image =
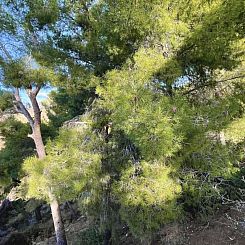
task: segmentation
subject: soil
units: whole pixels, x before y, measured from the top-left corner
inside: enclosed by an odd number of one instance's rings
[[[245,207],[227,207],[220,210],[217,214],[210,218],[204,224],[193,220],[166,225],[157,233],[152,242],[144,240],[138,241],[129,233],[125,232],[119,237],[117,243],[112,243],[116,245],[172,245],[245,245]],[[37,245],[55,245],[54,229],[52,223],[52,219],[49,212],[48,206],[43,205],[42,212],[43,219],[39,222],[28,223],[26,219],[23,215],[17,215],[16,211],[12,207],[8,212],[11,217],[6,217],[0,221],[0,245],[26,245],[30,244]],[[81,216],[74,218],[72,213],[67,207],[63,206],[62,210],[68,242],[69,245],[83,245],[87,244],[82,241],[81,237],[87,229],[91,228],[92,221],[83,216]],[[88,244],[102,244],[97,242]],[[12,216],[14,212],[16,214],[14,218]]]
[[[202,226],[194,224],[187,228],[188,234],[188,241],[190,245],[245,245],[245,212],[244,208],[240,210],[237,208],[232,207],[223,213],[223,210],[209,221],[207,223],[205,226]]]

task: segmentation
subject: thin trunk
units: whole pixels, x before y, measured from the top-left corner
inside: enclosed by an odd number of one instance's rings
[[[41,132],[41,130],[40,125],[34,125],[33,128],[33,132],[32,137],[35,143],[37,154],[40,159],[44,158],[46,155],[45,148],[42,137]]]
[[[111,234],[112,236],[111,229],[111,225],[109,221],[110,219],[111,214],[110,209],[110,196],[111,184],[109,181],[103,188],[104,194],[103,192],[102,204],[103,216],[101,217],[101,221],[106,228],[104,232],[103,245],[110,245],[111,243]],[[109,139],[111,128],[111,124],[107,124],[105,128],[105,142],[108,143],[109,143]],[[107,147],[106,151],[106,155],[109,155],[109,152]],[[104,162],[102,163],[108,165],[108,164],[107,160],[106,162]],[[137,97],[135,101],[137,105]]]
[[[32,126],[32,137],[35,143],[37,154],[40,159],[43,159],[46,155],[45,148],[41,132],[41,111],[37,101],[36,97],[41,87],[37,87],[34,91],[32,90],[28,91],[28,94],[31,101],[32,106],[34,113],[34,118]],[[62,220],[59,204],[57,199],[50,189],[49,194],[50,204],[53,221],[56,235],[56,239],[57,245],[67,245],[67,239],[66,241],[65,231]]]
[[[173,91],[172,84],[167,83],[167,92],[170,97],[173,97]]]
[[[58,201],[55,196],[50,189],[49,194],[50,204],[53,221],[56,235],[56,239],[57,245],[67,245],[67,242],[65,234],[65,230],[63,224],[59,205]],[[41,159],[45,157],[46,155],[44,144],[42,138],[41,132],[40,125],[36,124],[37,125],[34,124],[33,130],[33,134],[32,136],[35,143],[36,148],[38,156]]]
[[[62,221],[59,204],[56,198],[52,193],[50,190],[49,195],[50,203],[52,215],[54,225],[55,229],[56,239],[57,245],[67,245],[67,243],[64,226]]]

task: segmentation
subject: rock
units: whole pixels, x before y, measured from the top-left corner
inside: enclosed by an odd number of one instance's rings
[[[25,218],[25,216],[21,213],[20,213],[15,217],[11,218],[8,223],[8,225],[13,226],[14,226],[22,222]]]
[[[47,204],[45,204],[41,206],[41,212],[43,215],[48,214],[52,213],[51,212],[51,209],[49,205]]]
[[[8,209],[10,206],[11,208],[11,201],[9,199],[5,199],[2,201],[0,201],[0,212],[5,212],[7,208]]]
[[[3,237],[7,235],[9,233],[7,232],[9,231],[0,229],[0,237]]]
[[[41,242],[42,242],[42,238],[39,236],[37,237],[35,242],[38,242],[36,243]]]
[[[14,233],[13,233],[9,235],[0,241],[0,245],[26,245],[30,244],[30,243],[26,237],[21,233],[17,232],[16,232]]]

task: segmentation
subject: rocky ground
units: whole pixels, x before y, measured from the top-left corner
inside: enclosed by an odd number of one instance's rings
[[[206,222],[200,223],[191,220],[179,223],[165,225],[153,240],[150,245],[166,244],[167,245],[245,245],[245,207],[235,207],[224,208]],[[32,208],[40,204],[32,200],[25,203],[19,200],[11,203],[0,220],[0,245],[25,245],[29,244],[42,245],[51,245],[55,244],[54,230],[49,206],[46,204],[41,204],[40,207],[41,220],[37,220],[37,215]],[[103,244],[101,235],[99,235],[99,231],[91,225],[94,222],[83,216],[77,212],[77,208],[75,203],[65,204],[62,205],[62,213],[65,225],[65,228],[69,245]],[[116,245],[144,244],[142,245],[150,244],[146,241],[137,241],[127,232],[123,231]]]

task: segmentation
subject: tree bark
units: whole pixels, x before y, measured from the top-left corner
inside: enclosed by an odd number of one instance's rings
[[[52,193],[50,190],[49,195],[50,203],[52,215],[54,225],[55,229],[56,239],[57,245],[67,245],[67,243],[64,226],[62,221],[61,216],[59,204],[56,198]]]
[[[46,155],[45,148],[42,137],[41,133],[41,129],[40,125],[38,125],[34,124],[32,131],[32,137],[34,141],[36,148],[37,154],[40,159],[44,158]]]

